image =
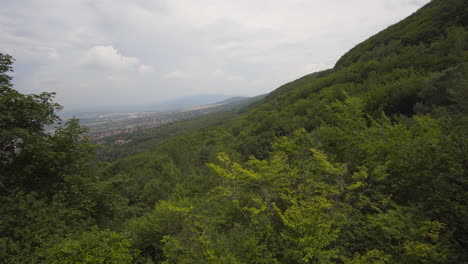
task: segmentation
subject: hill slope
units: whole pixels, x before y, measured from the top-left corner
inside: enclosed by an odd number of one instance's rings
[[[452,0],[434,0],[410,17],[363,42],[344,55],[333,69],[309,75],[280,87],[251,108],[228,123],[171,139],[153,150],[116,162],[112,168],[113,173],[126,174],[131,183],[122,189],[137,208],[149,208],[156,204],[153,210],[129,222],[137,246],[157,261],[181,262],[254,263],[461,263],[468,261],[467,194],[467,130],[468,36],[466,25],[466,1]]]

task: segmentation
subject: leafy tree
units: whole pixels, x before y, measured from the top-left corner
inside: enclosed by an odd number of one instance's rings
[[[106,264],[119,263],[126,264],[135,263],[137,252],[131,248],[131,243],[129,239],[124,236],[109,230],[100,230],[96,227],[91,230],[83,233],[75,238],[72,237],[64,239],[55,245],[49,248],[43,253],[44,257],[43,263],[54,264]]]
[[[77,119],[68,120],[63,126],[56,127],[55,132],[48,132],[45,128],[60,121],[56,113],[62,107],[52,101],[54,93],[43,93],[39,95],[23,95],[12,88],[11,79],[6,73],[11,70],[12,57],[0,53],[0,190],[0,207],[2,214],[0,221],[0,263],[35,263],[43,260],[40,252],[65,236],[73,234],[79,234],[93,225],[110,226],[117,226],[126,208],[127,200],[113,190],[113,177],[102,177],[101,166],[93,160],[94,145],[90,144],[82,135],[86,130],[80,126]]]
[[[43,93],[39,95],[23,95],[12,89],[11,78],[6,72],[11,71],[13,60],[11,56],[0,53],[0,186],[5,192],[10,192],[17,188],[27,188],[31,190],[39,186],[33,186],[38,182],[30,182],[34,177],[22,175],[20,171],[29,170],[43,148],[47,148],[47,141],[50,136],[44,129],[45,125],[50,125],[59,120],[55,112],[62,108],[57,104],[52,102],[53,93]]]

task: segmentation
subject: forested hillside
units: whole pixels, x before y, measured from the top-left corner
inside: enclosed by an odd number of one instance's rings
[[[52,136],[44,132],[43,127],[56,121],[55,113],[60,107],[52,102],[53,94],[21,95],[12,88],[9,75],[13,58],[2,54],[0,68],[1,102],[0,133],[0,207],[3,216],[0,220],[0,263],[348,263],[468,263],[468,10],[468,2],[464,0],[434,0],[411,16],[368,39],[345,54],[332,69],[308,75],[279,88],[260,101],[243,109],[178,124],[186,132],[178,133],[175,127],[166,129],[173,135],[167,138],[164,133],[139,137],[138,144],[118,150],[140,152],[111,162],[97,161],[93,155],[93,147],[80,135],[83,131],[76,120],[69,121]],[[100,156],[109,161],[126,155],[103,151]]]

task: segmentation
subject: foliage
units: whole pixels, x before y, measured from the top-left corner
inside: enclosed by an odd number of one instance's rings
[[[333,69],[308,75],[281,87],[253,106],[172,125],[159,130],[136,136],[133,145],[101,150],[100,158],[113,163],[98,163],[92,157],[93,147],[80,135],[83,131],[76,120],[71,120],[52,134],[45,133],[43,126],[56,121],[55,111],[60,108],[51,101],[53,94],[22,95],[12,89],[7,71],[11,70],[12,57],[0,55],[2,89],[0,182],[2,190],[0,208],[4,216],[0,221],[0,252],[3,263],[69,262],[98,263],[112,262],[127,263],[270,263],[468,263],[468,183],[467,179],[468,161],[468,84],[468,44],[466,0],[434,0],[410,17],[372,37],[345,54]],[[31,113],[21,113],[19,105],[30,106]],[[140,251],[141,259],[135,259],[135,249]]]
[[[116,226],[126,207],[127,199],[113,191],[112,177],[102,179],[102,169],[92,160],[94,148],[82,135],[85,130],[81,127],[76,119],[69,120],[63,126],[57,127],[54,133],[47,132],[44,127],[59,121],[55,112],[62,108],[52,101],[53,93],[44,93],[37,95],[23,95],[13,89],[7,71],[11,70],[12,57],[0,54],[1,95],[0,100],[0,210],[2,214],[0,221],[0,263],[40,263],[43,258],[39,253],[53,241],[70,234],[79,233],[92,225]]]
[[[134,263],[136,253],[131,248],[131,242],[123,236],[110,230],[105,230],[99,231],[99,229],[95,227],[90,231],[82,233],[76,238],[67,238],[51,247],[44,253],[45,259],[43,263],[58,264],[84,264],[127,263]]]

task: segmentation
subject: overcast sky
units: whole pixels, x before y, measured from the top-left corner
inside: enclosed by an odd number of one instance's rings
[[[42,91],[52,91],[57,93],[56,100],[68,109],[94,107],[99,105],[144,104],[162,101],[175,97],[193,94],[226,94],[251,96],[269,92],[283,84],[309,73],[332,67],[341,55],[360,42],[413,13],[430,0],[191,0],[2,0],[0,11],[0,52],[12,55],[16,60],[13,73],[15,88],[23,93],[38,93]]]

